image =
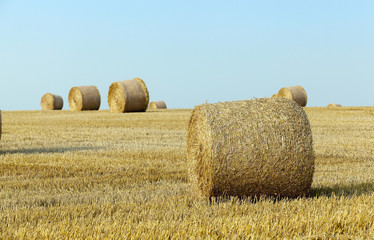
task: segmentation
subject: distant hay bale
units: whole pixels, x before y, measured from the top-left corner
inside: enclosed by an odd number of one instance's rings
[[[303,107],[306,106],[307,102],[307,96],[306,92],[304,88],[298,85],[299,86],[287,87],[281,88],[278,93],[278,96],[294,100],[297,103],[301,106]]]
[[[121,113],[128,112],[142,112],[146,111],[149,101],[149,94],[146,86],[143,80],[139,78],[134,78],[134,79],[122,81],[115,82],[111,84],[109,89],[108,96],[108,104],[110,108],[111,112]]]
[[[81,86],[77,87],[74,87],[70,89],[68,100],[70,109],[73,111],[93,110],[97,110],[100,108],[101,100],[100,92],[96,86]]]
[[[61,110],[63,107],[63,99],[61,96],[52,94],[51,93],[47,93],[43,95],[41,99],[41,103],[42,110]]]
[[[150,103],[148,109],[167,109],[166,103],[163,101],[154,101]]]
[[[276,92],[275,94],[273,94],[271,98],[275,98],[279,96],[278,95]]]
[[[303,109],[293,101],[283,98],[264,98],[252,100],[199,105],[194,108],[189,122],[187,139],[188,165],[190,180],[193,189],[198,195],[206,197],[229,196],[252,196],[257,197],[263,195],[279,197],[295,197],[307,195],[311,186],[314,170],[314,157],[312,139],[312,134],[308,118]]]
[[[329,103],[327,107],[342,107],[342,105],[340,104],[330,103],[330,105]]]

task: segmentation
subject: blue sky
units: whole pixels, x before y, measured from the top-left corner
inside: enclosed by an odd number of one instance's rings
[[[64,109],[69,109],[67,96],[72,86],[95,85],[99,88],[102,99],[101,109],[108,109],[107,95],[110,84],[114,82],[139,77],[145,81],[150,93],[150,100],[164,100],[170,108],[191,108],[206,101],[210,103],[264,97],[270,96],[284,86],[303,85],[308,95],[308,106],[325,106],[332,101],[347,106],[369,106],[374,104],[374,1],[313,0],[257,1],[211,1],[205,0],[175,1],[113,1],[100,1],[0,0],[0,110],[39,110],[41,96],[47,91],[64,97]]]

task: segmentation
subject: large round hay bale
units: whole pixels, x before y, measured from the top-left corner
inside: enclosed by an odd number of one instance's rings
[[[70,89],[68,100],[70,109],[73,111],[93,110],[97,110],[100,108],[101,100],[100,92],[96,86],[81,86],[77,87],[74,87]]]
[[[312,139],[312,134],[308,118],[303,109],[293,101],[283,98],[263,98],[252,100],[199,105],[194,108],[189,122],[187,139],[188,167],[191,184],[194,191],[205,197],[228,196],[250,196],[257,197],[263,195],[279,197],[295,197],[307,195],[311,186],[314,170],[314,157]]]
[[[148,109],[167,109],[166,103],[163,101],[154,101],[150,103]]]
[[[287,87],[281,88],[278,93],[278,97],[282,97],[294,100],[297,103],[301,106],[303,107],[306,106],[307,102],[307,96],[306,92],[304,88],[298,85],[299,86]]]
[[[51,93],[47,93],[43,95],[41,99],[41,103],[42,110],[61,110],[63,107],[63,99],[61,96],[52,94]]]
[[[332,103],[328,104],[327,108],[328,107],[342,107],[342,105],[341,104]]]
[[[149,94],[146,86],[143,80],[139,78],[134,78],[134,79],[122,81],[115,82],[111,84],[109,89],[108,96],[108,104],[110,108],[111,112],[123,113],[126,112],[142,112],[146,111],[149,101]]]

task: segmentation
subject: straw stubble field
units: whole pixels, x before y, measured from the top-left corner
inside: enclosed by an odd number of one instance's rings
[[[191,110],[156,110],[144,113],[115,114],[108,111],[79,112],[61,111],[2,111],[3,133],[0,145],[0,238],[49,238],[53,239],[64,238],[164,238],[231,238],[236,237],[257,239],[264,238],[329,239],[374,238],[374,108],[305,108],[312,127],[316,164],[311,196],[307,198],[274,200],[265,198],[257,200],[232,198],[209,201],[196,199],[190,192],[188,181],[186,157],[186,143],[187,127]]]

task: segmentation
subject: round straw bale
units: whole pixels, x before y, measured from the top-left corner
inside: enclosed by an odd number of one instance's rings
[[[330,103],[330,105],[329,103],[327,107],[342,107],[342,105],[340,104]]]
[[[148,109],[167,109],[166,103],[163,101],[154,101],[150,103]]]
[[[273,94],[271,98],[275,98],[279,96],[278,95],[276,92],[275,94]]]
[[[100,108],[101,100],[100,92],[96,86],[81,86],[77,87],[74,87],[70,89],[68,100],[70,109],[73,111],[92,110],[97,110]]]
[[[263,195],[279,197],[295,197],[307,195],[311,186],[314,170],[314,157],[312,141],[312,134],[308,118],[303,109],[293,101],[283,98],[264,98],[252,100],[199,105],[194,107],[189,123],[187,141],[188,163],[189,175],[192,188],[198,195],[206,197],[229,196],[250,196],[257,197]]]
[[[41,99],[41,103],[40,103],[43,110],[61,110],[63,107],[63,99],[61,96],[52,94],[51,93],[47,93],[43,95]]]
[[[147,108],[149,101],[149,94],[146,86],[143,80],[139,78],[134,78],[134,79],[122,81],[115,82],[111,84],[109,89],[108,96],[108,104],[110,108],[111,112],[123,113],[126,112],[144,112]]]
[[[307,102],[307,96],[306,92],[304,88],[298,85],[299,86],[287,87],[281,88],[278,93],[278,96],[294,100],[297,103],[301,106],[303,107],[306,106]]]

